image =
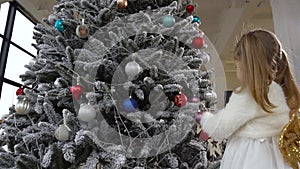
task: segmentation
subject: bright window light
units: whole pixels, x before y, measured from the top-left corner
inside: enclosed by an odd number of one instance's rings
[[[5,73],[5,78],[12,80],[19,83],[23,84],[23,83],[19,77],[19,75],[24,74],[28,69],[24,67],[24,65],[29,63],[33,58],[29,55],[12,45],[10,45],[10,47],[7,61]]]
[[[9,3],[7,1],[6,3],[0,4],[0,34],[4,35],[2,34],[4,34],[5,26],[6,24],[8,11],[9,7]]]
[[[36,50],[31,44],[35,43],[35,41],[33,38],[33,32],[34,24],[29,20],[22,14],[18,11],[17,10],[16,14],[13,31],[12,36],[12,41],[14,42],[29,52],[35,55],[36,54]]]

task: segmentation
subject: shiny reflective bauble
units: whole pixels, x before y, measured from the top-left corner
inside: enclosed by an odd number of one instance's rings
[[[174,26],[175,24],[175,18],[171,15],[166,15],[165,17],[164,15],[163,22],[163,26],[167,28],[170,28]]]

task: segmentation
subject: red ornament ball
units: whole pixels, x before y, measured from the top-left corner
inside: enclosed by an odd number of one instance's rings
[[[199,134],[199,138],[204,141],[207,141],[209,139],[209,135],[205,132],[202,130]]]
[[[183,107],[187,102],[188,99],[186,95],[182,94],[179,94],[175,96],[174,101],[175,105],[179,107]]]
[[[194,6],[193,5],[189,5],[186,7],[186,11],[191,14],[192,14],[194,10]]]
[[[195,37],[192,42],[192,46],[197,49],[199,49],[203,47],[205,43],[205,41],[203,37]]]
[[[21,86],[21,88],[17,89],[16,94],[17,96],[22,95],[24,95],[24,90]]]
[[[78,100],[80,96],[80,95],[84,93],[84,91],[83,87],[79,85],[75,85],[76,86],[72,86],[70,89],[70,93],[71,92],[75,100]]]

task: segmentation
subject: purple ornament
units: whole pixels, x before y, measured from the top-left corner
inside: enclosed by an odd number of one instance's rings
[[[195,116],[195,121],[200,124],[200,123],[202,116],[203,112],[201,112],[199,111]]]

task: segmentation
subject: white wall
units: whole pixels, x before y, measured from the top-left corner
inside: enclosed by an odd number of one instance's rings
[[[290,62],[292,66],[292,70],[296,79],[299,88],[300,86],[300,9],[300,0],[270,0],[270,1],[272,8],[274,24],[274,30],[282,44],[283,47],[286,51],[289,57]]]

